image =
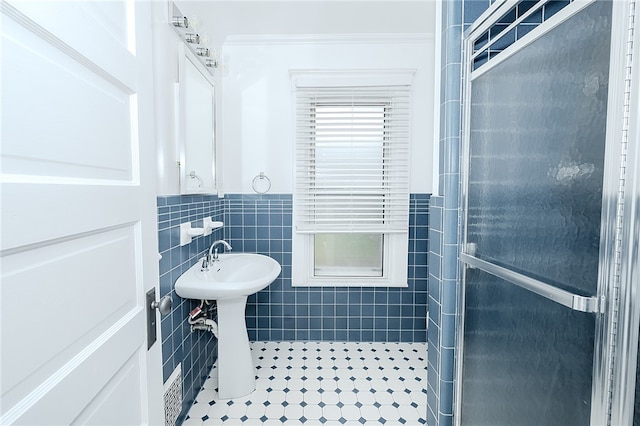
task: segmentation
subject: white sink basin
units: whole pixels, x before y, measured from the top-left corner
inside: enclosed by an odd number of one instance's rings
[[[201,271],[202,259],[178,278],[175,285],[175,291],[182,298],[216,300],[218,329],[218,393],[221,399],[237,398],[251,393],[255,388],[255,374],[245,321],[245,312],[247,296],[262,290],[273,282],[281,272],[281,267],[278,262],[267,256],[250,253],[227,253],[219,255],[219,259],[211,264],[208,271]]]
[[[268,256],[252,253],[227,253],[219,255],[219,260],[212,263],[208,271],[201,271],[201,261],[192,266],[189,270],[180,276],[175,285],[175,291],[182,298],[214,300],[230,299],[253,294],[263,289],[269,285],[277,278],[281,271],[281,267],[278,262]]]

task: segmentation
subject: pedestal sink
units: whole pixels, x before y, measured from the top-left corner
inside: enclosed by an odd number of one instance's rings
[[[228,399],[247,395],[255,389],[255,372],[252,360],[245,320],[245,312],[247,296],[257,292],[271,284],[281,272],[281,267],[278,262],[267,256],[250,253],[226,253],[220,255],[211,265],[208,271],[201,271],[201,261],[197,263],[179,277],[174,288],[179,297],[201,300],[216,300],[218,316],[218,392],[221,399]]]

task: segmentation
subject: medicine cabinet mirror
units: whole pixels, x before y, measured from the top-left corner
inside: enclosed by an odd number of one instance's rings
[[[181,43],[179,47],[179,64],[177,90],[177,111],[176,115],[178,143],[180,151],[180,188],[182,194],[207,193],[216,193],[215,152],[215,94],[213,77],[192,52]]]

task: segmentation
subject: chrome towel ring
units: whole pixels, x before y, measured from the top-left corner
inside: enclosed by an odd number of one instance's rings
[[[259,172],[261,173],[255,177],[252,182],[252,187],[255,192],[259,194],[265,194],[270,190],[271,186],[271,182],[269,178],[263,172]]]
[[[196,171],[190,171],[188,175],[189,178],[193,179],[197,179],[198,183],[198,187],[202,187],[203,186],[203,182],[201,178],[194,172]]]

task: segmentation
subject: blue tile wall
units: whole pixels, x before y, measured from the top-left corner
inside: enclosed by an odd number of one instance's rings
[[[461,0],[451,0],[442,3],[441,98],[439,195],[431,198],[430,211],[431,215],[429,263],[428,338],[427,399],[427,422],[429,426],[453,424],[453,403],[455,344],[455,301],[459,284],[457,278],[458,227],[459,219],[458,197],[460,185],[460,155],[462,96],[462,46],[463,20],[477,18],[489,5],[489,0],[473,0],[469,9],[465,9]]]
[[[246,319],[250,340],[297,340],[426,342],[426,322],[428,299],[429,194],[410,194],[410,207],[408,288],[292,288],[291,283],[292,222],[292,195],[231,195],[221,198],[214,196],[163,196],[157,198],[158,210],[160,269],[160,297],[171,295],[174,307],[171,314],[161,319],[161,332],[163,363],[163,377],[165,382],[178,364],[182,364],[183,384],[183,418],[198,392],[217,356],[217,341],[211,334],[203,332],[192,333],[186,319],[189,312],[197,305],[196,301],[178,298],[174,289],[176,279],[202,257],[213,241],[224,237],[237,252],[256,252],[271,256],[282,265],[282,272],[279,278],[266,289],[250,297],[247,304]],[[201,227],[203,218],[208,216],[225,223],[225,227],[206,237],[197,237],[188,245],[179,247],[179,224],[189,221],[195,227]]]
[[[440,371],[442,350],[441,345],[442,326],[441,307],[441,296],[443,284],[442,274],[443,254],[443,225],[444,201],[443,197],[432,196],[430,206],[430,213],[431,225],[429,231],[430,248],[429,253],[429,264],[430,268],[429,281],[428,355],[427,378],[427,425],[437,425],[440,412],[440,384],[441,380]],[[456,329],[452,328],[443,331],[450,333]]]
[[[438,196],[431,197],[430,214],[429,293],[428,316],[429,320],[428,357],[427,422],[429,426],[453,424],[453,404],[456,312],[455,302],[461,285],[458,275],[458,255],[461,238],[460,232],[461,210],[459,205],[462,116],[463,101],[462,94],[463,80],[462,76],[463,30],[467,28],[492,4],[494,0],[449,0],[442,3],[442,21],[440,121],[440,147]],[[570,1],[550,1],[539,11],[534,12],[488,52],[484,58],[476,62],[476,66],[494,56],[565,6]],[[515,17],[525,13],[536,1],[523,1],[475,44],[477,49],[509,25]]]
[[[306,340],[393,342],[425,342],[428,293],[427,283],[428,265],[429,194],[410,194],[410,211],[408,288],[373,288],[291,287],[292,214],[292,195],[258,195],[232,194],[225,197],[225,238],[236,251],[256,252],[271,256],[283,266],[281,276],[267,288],[248,298],[246,317],[250,340],[257,341]]]
[[[208,236],[195,237],[190,244],[180,247],[179,242],[179,224],[190,221],[193,227],[202,227],[202,219],[211,215],[214,221],[223,221],[224,201],[215,196],[205,195],[189,195],[185,196],[157,196],[160,261],[160,297],[171,295],[173,302],[172,313],[161,318],[161,330],[163,369],[163,381],[167,380],[178,364],[182,364],[183,386],[183,410],[178,425],[193,402],[217,357],[217,341],[212,334],[201,331],[191,333],[186,315],[197,305],[196,301],[182,299],[175,294],[174,287],[176,279],[198,260],[215,240],[223,237],[223,230],[217,230]]]

